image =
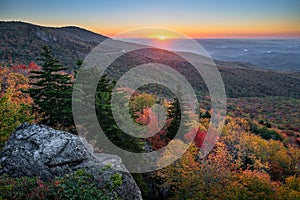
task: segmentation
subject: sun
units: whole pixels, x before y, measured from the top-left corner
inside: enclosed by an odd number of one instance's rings
[[[159,38],[161,40],[165,40],[167,38],[163,35],[160,35]]]

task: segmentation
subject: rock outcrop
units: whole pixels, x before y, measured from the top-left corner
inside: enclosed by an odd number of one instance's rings
[[[115,155],[105,154],[94,154],[92,147],[84,139],[66,132],[55,130],[43,125],[36,125],[24,124],[17,128],[6,143],[4,149],[0,154],[1,158],[0,163],[0,174],[7,174],[12,177],[30,176],[28,177],[38,176],[44,180],[48,180],[57,176],[61,177],[74,172],[80,169],[84,169],[93,176],[95,180],[101,180],[96,182],[100,188],[104,188],[110,182],[111,178],[114,174],[119,173],[122,177],[122,185],[113,191],[122,199],[142,199],[140,190],[129,172],[126,172],[126,169],[119,157]]]

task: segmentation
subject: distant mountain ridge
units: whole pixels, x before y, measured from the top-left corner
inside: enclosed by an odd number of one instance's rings
[[[48,45],[57,59],[71,70],[75,66],[78,59],[83,60],[87,54],[102,41],[108,38],[108,37],[80,28],[72,26],[57,28],[40,26],[22,22],[0,22],[0,65],[9,66],[16,64],[23,64],[28,65],[31,61],[40,64],[37,59],[39,55],[43,45]],[[219,69],[225,85],[226,91],[228,97],[254,97],[277,96],[300,98],[300,72],[281,72],[270,70],[262,69],[250,63],[242,62],[220,61],[214,60]],[[185,69],[181,64],[174,65],[175,69],[181,71],[183,75],[189,78],[190,82],[195,84],[197,91],[206,94],[207,89],[204,83],[196,84],[196,80],[201,79],[197,74]],[[115,61],[113,68],[115,71],[113,78],[119,78],[129,67],[134,64],[135,57],[129,57],[124,60]],[[154,51],[153,55],[149,52],[142,54],[143,60],[150,61],[158,59],[168,61],[164,54],[162,57]]]
[[[292,38],[262,39],[249,38],[247,39],[196,39],[206,50],[211,56],[214,59],[225,61],[234,62],[240,61],[241,62],[249,62],[261,68],[270,69],[279,71],[283,71],[300,72],[300,38]]]
[[[6,65],[10,63],[10,62],[27,64],[32,61],[37,62],[37,58],[41,50],[43,45],[48,45],[56,57],[64,64],[71,68],[74,66],[77,59],[82,59],[99,43],[108,37],[74,26],[70,26],[58,28],[54,27],[46,27],[23,22],[0,22],[0,55],[1,63]]]

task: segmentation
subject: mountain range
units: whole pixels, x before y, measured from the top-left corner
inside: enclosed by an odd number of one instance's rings
[[[18,63],[27,64],[32,61],[39,63],[37,59],[43,45],[48,45],[52,51],[53,55],[64,64],[71,68],[71,67],[75,65],[77,59],[82,59],[100,42],[107,38],[103,35],[97,34],[87,30],[73,26],[61,27],[62,28],[46,27],[40,26],[22,22],[0,22],[0,55],[1,63],[4,64]]]
[[[196,41],[203,46],[213,59],[228,61],[232,61],[249,62],[255,65],[260,68],[271,69],[281,71],[295,71],[300,72],[300,39],[292,38],[262,39],[200,39]]]
[[[0,22],[0,65],[9,66],[21,63],[26,65],[33,61],[40,65],[38,58],[43,45],[49,46],[54,56],[61,62],[72,70],[78,59],[83,60],[90,51],[101,42],[108,38],[108,37],[74,26],[70,26],[58,28],[54,27],[47,27],[21,22]],[[267,70],[257,65],[249,63],[257,60],[250,58],[245,60],[249,62],[225,61],[215,60],[223,79],[228,97],[253,97],[276,96],[280,96],[300,98],[300,73],[292,70],[287,70],[291,72],[285,72],[273,70]],[[119,62],[114,66],[118,72],[123,73],[127,66],[131,64],[131,60],[127,59],[121,63]],[[188,78],[192,81],[200,78],[192,74],[187,70],[181,70]],[[201,90],[206,87],[195,85]],[[181,66],[173,66],[179,71]],[[146,55],[144,59],[151,59]],[[226,58],[223,55],[224,60],[231,60]],[[208,52],[212,49],[208,48]],[[160,59],[165,59],[163,58],[156,57]],[[219,52],[220,58],[222,57]],[[116,74],[118,77],[120,74]]]

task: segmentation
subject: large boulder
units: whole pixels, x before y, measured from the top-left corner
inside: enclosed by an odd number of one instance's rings
[[[44,180],[48,180],[57,176],[61,177],[74,172],[80,169],[84,169],[94,177],[97,182],[100,188],[110,184],[111,178],[114,174],[119,173],[122,177],[122,185],[114,190],[122,199],[142,199],[140,189],[139,189],[130,173],[126,171],[126,169],[119,156],[108,154],[97,154],[93,153],[93,148],[82,138],[63,131],[59,131],[43,125],[28,124],[24,124],[17,128],[6,143],[2,152],[0,152],[0,175],[7,174],[12,177],[16,177],[27,176],[31,177],[38,176]]]

